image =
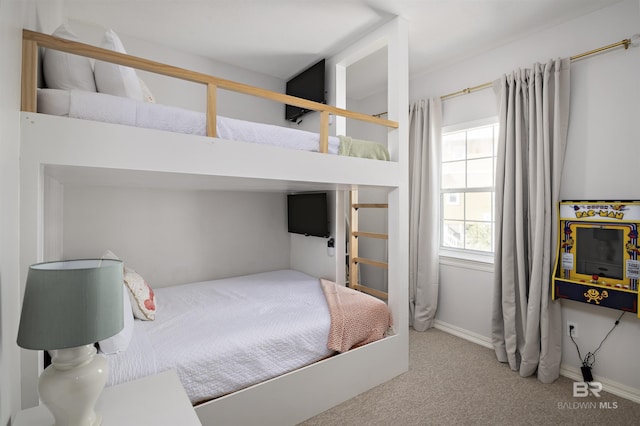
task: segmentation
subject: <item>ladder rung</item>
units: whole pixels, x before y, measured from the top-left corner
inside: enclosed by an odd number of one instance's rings
[[[385,292],[371,288],[365,286],[361,284],[354,284],[353,289],[369,294],[382,299],[387,300],[389,295]]]
[[[388,204],[386,203],[382,204],[372,203],[355,203],[357,204],[352,204],[352,208],[358,209],[361,208],[388,208]]]
[[[370,259],[358,257],[357,257],[352,260],[353,263],[360,263],[378,267],[383,268],[388,268],[388,264],[383,262],[375,261]]]
[[[382,239],[388,239],[388,234],[375,233],[356,231],[355,231],[351,234],[357,237],[361,237],[360,236],[364,237]]]

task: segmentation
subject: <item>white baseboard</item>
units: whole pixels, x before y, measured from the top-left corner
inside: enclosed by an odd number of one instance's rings
[[[481,335],[459,327],[439,320],[434,321],[434,328],[438,329],[445,332],[456,336],[480,345],[490,349],[494,349],[490,339],[486,337]]]
[[[434,328],[488,348],[493,350],[493,346],[489,338],[442,321],[436,320],[434,324]],[[601,383],[605,392],[630,400],[640,404],[640,389],[633,388],[606,378],[594,375],[594,380]],[[563,363],[560,367],[560,375],[576,381],[583,381],[582,373],[580,369]]]

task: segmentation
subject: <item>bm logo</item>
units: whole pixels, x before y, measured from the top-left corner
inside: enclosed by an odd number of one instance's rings
[[[590,393],[596,397],[600,397],[600,393],[602,390],[602,384],[599,382],[595,382],[573,382],[573,397],[588,397]]]

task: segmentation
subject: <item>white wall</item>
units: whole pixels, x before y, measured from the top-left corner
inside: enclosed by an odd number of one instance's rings
[[[633,47],[626,51],[622,48],[571,62],[571,116],[561,193],[562,199],[638,199],[637,175],[640,146],[638,142],[637,120],[640,109],[640,47]],[[488,52],[484,52],[457,64],[415,77],[411,82],[410,96],[413,100],[442,95],[494,80],[518,67],[527,67],[536,62],[544,62],[553,57],[567,57],[628,38],[640,29],[639,3],[635,0],[627,0]],[[441,266],[440,298],[437,320],[490,340],[491,303],[493,273],[468,269],[447,263]],[[597,379],[606,379],[620,386],[634,388],[640,396],[640,371],[637,367],[637,354],[640,350],[640,319],[626,313],[617,329],[612,333],[598,353],[593,372]],[[577,322],[580,330],[578,341],[582,354],[595,349],[611,327],[619,311],[563,300],[562,304],[563,320]],[[497,115],[495,98],[491,89],[443,101],[443,122],[448,125]],[[563,366],[570,370],[579,368],[578,356],[571,340],[563,339]]]
[[[161,287],[285,268],[289,267],[290,238],[286,228],[286,199],[284,193],[268,192],[182,191],[157,189],[73,186],[64,188],[63,223],[63,258],[99,257],[106,249],[111,250],[129,266],[141,274],[152,287]]]

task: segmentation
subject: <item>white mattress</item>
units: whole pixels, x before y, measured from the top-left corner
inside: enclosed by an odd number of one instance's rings
[[[47,114],[141,127],[191,134],[206,135],[206,114],[175,107],[138,101],[128,98],[99,93],[74,90],[38,89],[37,100],[38,112]],[[253,122],[217,116],[217,137],[224,139],[265,144],[315,152],[319,151],[319,134],[291,128]],[[340,142],[339,137],[329,136],[329,154],[338,154]]]
[[[324,294],[317,278],[292,270],[280,270],[271,272],[164,288],[154,289],[158,306],[154,322],[136,320],[133,339],[128,349],[123,353],[107,356],[110,368],[108,386],[175,368],[190,399],[194,404],[229,393],[310,364],[333,354],[327,347],[330,324],[330,315]]]

